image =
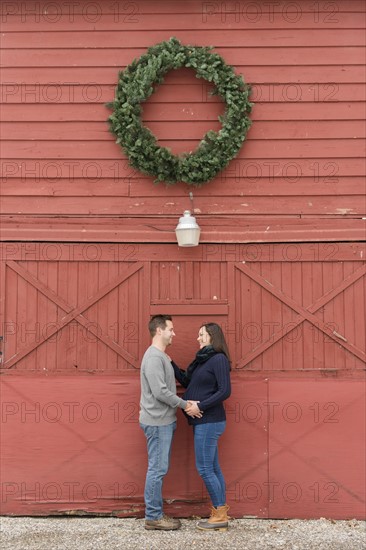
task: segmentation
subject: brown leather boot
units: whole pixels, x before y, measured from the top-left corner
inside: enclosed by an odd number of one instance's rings
[[[216,508],[212,507],[211,512],[210,518],[207,520],[201,521],[197,524],[197,528],[201,530],[215,530],[226,531],[228,528],[228,522],[229,518],[227,514],[229,508],[226,504]]]
[[[145,520],[145,529],[150,530],[176,530],[181,527],[181,523],[179,519],[172,518],[164,514],[160,519],[156,520]]]

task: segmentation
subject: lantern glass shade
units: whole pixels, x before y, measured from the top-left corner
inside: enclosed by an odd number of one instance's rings
[[[191,211],[185,210],[182,217],[180,217],[179,222],[175,230],[178,243],[178,246],[183,247],[191,247],[198,246],[199,242],[200,232],[200,228],[198,225],[194,216],[191,216]]]

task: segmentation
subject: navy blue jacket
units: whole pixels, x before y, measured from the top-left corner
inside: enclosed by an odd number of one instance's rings
[[[210,358],[204,363],[197,366],[193,373],[189,382],[177,365],[172,361],[176,379],[185,387],[187,388],[183,396],[183,400],[201,401],[198,405],[199,409],[204,413],[202,418],[193,418],[187,415],[188,421],[191,425],[224,421],[226,417],[223,401],[231,395],[230,366],[227,357],[222,353],[218,353]]]

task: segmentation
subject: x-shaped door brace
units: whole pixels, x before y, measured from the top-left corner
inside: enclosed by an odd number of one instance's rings
[[[82,305],[75,308],[71,306],[52,290],[40,281],[25,269],[14,261],[8,261],[6,265],[12,269],[55,304],[67,313],[60,321],[57,326],[47,331],[47,336],[40,342],[35,342],[24,348],[18,352],[4,363],[4,368],[10,368],[20,360],[30,353],[36,348],[43,343],[68,324],[74,320],[78,322],[96,337],[100,340],[129,363],[137,368],[137,360],[108,336],[103,334],[99,334],[97,328],[90,324],[88,320],[82,316],[82,313],[142,268],[143,264],[139,262],[135,263],[127,269],[127,271],[102,288]]]
[[[250,476],[264,467],[268,467],[268,460],[272,462],[280,455],[287,452],[301,462],[307,467],[316,472],[322,478],[329,479],[329,482],[334,482],[334,475],[330,476],[329,472],[316,462],[309,462],[307,457],[295,449],[298,442],[303,442],[306,437],[313,432],[322,430],[326,424],[321,422],[313,424],[304,431],[300,433],[295,431],[295,438],[284,443],[280,438],[282,433],[271,429],[271,425],[267,420],[265,428],[268,432],[268,442],[266,436],[266,442],[268,454],[263,459],[259,459],[252,467],[239,475],[236,479],[231,481],[231,485],[239,482],[244,478]],[[344,484],[342,479],[336,479],[337,486],[350,495],[354,499],[364,504],[362,496],[358,495],[353,489],[348,487]],[[263,437],[263,430],[262,423],[247,423],[253,431]],[[343,413],[347,410],[359,400],[363,399],[363,394],[361,390],[361,394],[352,401],[347,403],[342,408]],[[275,452],[271,450],[271,443],[273,442],[279,446]],[[270,402],[270,398],[269,387],[267,387],[267,402]]]
[[[267,280],[242,264],[235,264],[235,267],[253,280],[270,293],[299,314],[289,326],[283,327],[277,332],[273,333],[268,340],[253,350],[240,362],[236,368],[243,368],[279,340],[294,329],[304,321],[307,320],[313,325],[364,362],[366,359],[366,353],[347,341],[345,337],[332,330],[320,319],[313,314],[341,292],[350,286],[359,279],[366,273],[366,264],[349,276],[338,286],[325,294],[306,309],[300,305],[281,291],[277,289]]]
[[[122,455],[115,456],[107,450],[105,445],[101,445],[107,438],[111,437],[116,433],[120,433],[120,425],[116,424],[108,432],[104,431],[103,435],[96,439],[90,439],[77,429],[77,425],[71,422],[59,421],[58,426],[70,434],[76,437],[84,446],[82,449],[76,450],[70,455],[66,457],[59,456],[60,462],[54,463],[50,461],[47,465],[47,469],[42,471],[49,476],[54,474],[60,472],[64,464],[70,465],[75,458],[80,458],[81,454],[86,452],[91,449],[95,452],[107,459],[107,462],[112,463],[117,466],[120,470],[128,473],[131,480],[134,476],[133,467],[129,468]],[[6,380],[2,379],[2,384],[20,397],[23,403],[36,407],[36,401],[33,400],[31,394],[25,393],[19,390],[19,385],[13,382],[9,382],[9,378]]]

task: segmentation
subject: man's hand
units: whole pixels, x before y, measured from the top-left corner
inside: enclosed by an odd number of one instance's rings
[[[201,418],[203,414],[200,410],[198,406],[199,401],[187,401],[187,405],[185,409],[185,412],[190,416],[194,418]]]

